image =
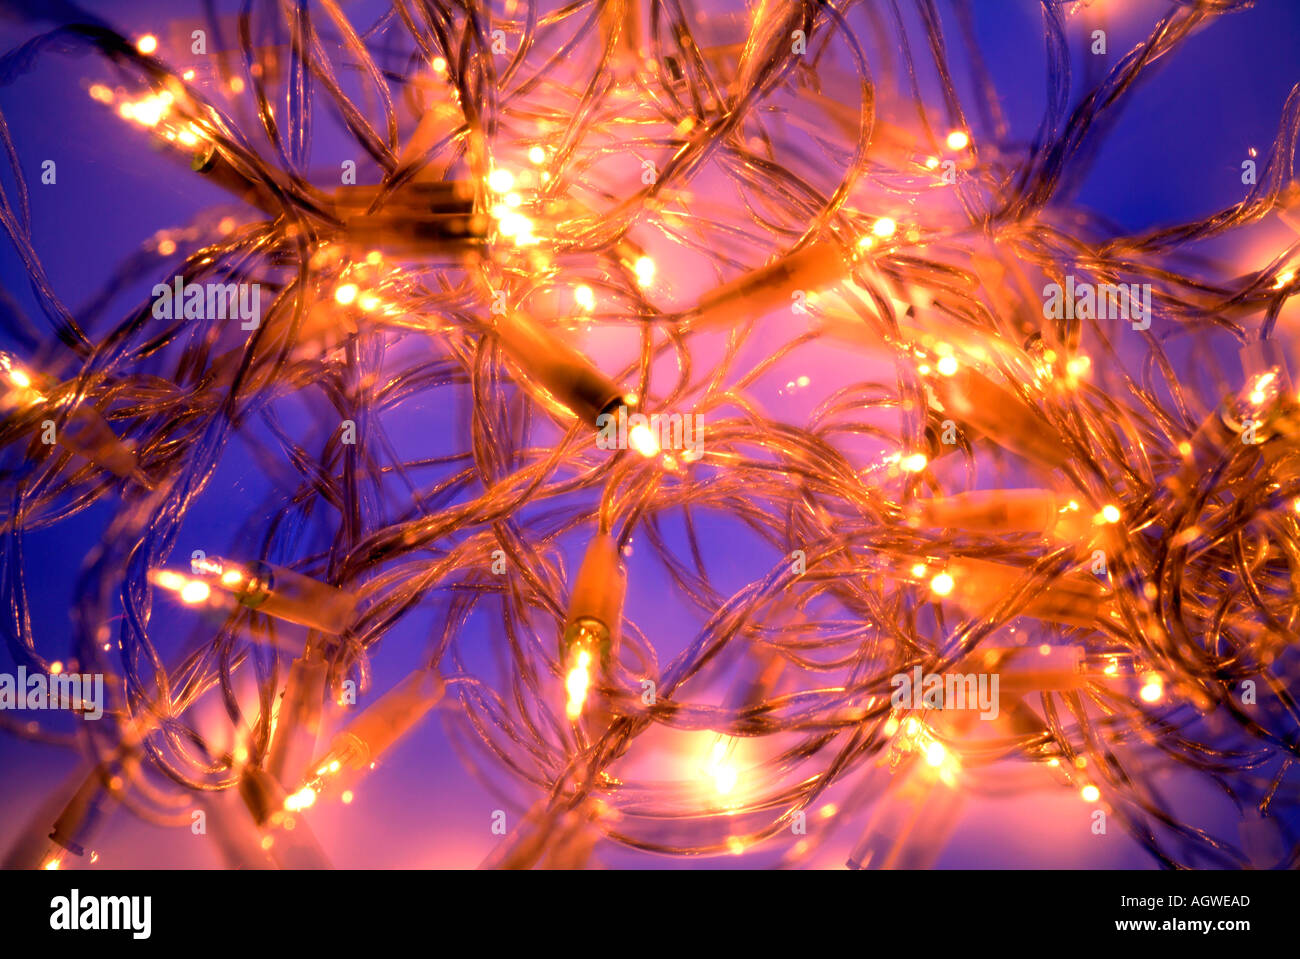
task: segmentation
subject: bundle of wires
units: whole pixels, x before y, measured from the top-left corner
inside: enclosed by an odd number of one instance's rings
[[[0,124],[11,167],[0,219],[29,276],[33,309],[7,308],[1,366],[4,638],[14,663],[31,673],[104,676],[104,718],[67,727],[0,714],[5,733],[82,751],[88,767],[18,839],[37,865],[62,865],[88,850],[108,803],[159,825],[189,825],[195,804],[229,813],[231,864],[326,862],[328,844],[307,840],[308,808],[351,792],[398,737],[436,712],[472,774],[528,813],[487,865],[581,867],[612,846],[683,857],[779,848],[782,864],[930,865],[939,859],[963,799],[1072,789],[1165,866],[1297,866],[1295,629],[1300,610],[1300,408],[1283,335],[1300,242],[1245,273],[1208,251],[1220,238],[1292,212],[1300,94],[1292,94],[1240,202],[1191,222],[1128,234],[1073,199],[1119,109],[1194,32],[1246,5],[1232,0],[1180,1],[1074,94],[1069,40],[1084,26],[1071,5],[1042,0],[1047,104],[1031,143],[1015,140],[977,42],[971,6],[762,0],[748,10],[675,0],[395,3],[364,21],[333,1],[256,3],[143,37],[88,17],[41,33],[0,60],[0,82],[18,89],[47,58],[81,57],[86,95],[117,118],[120,142],[158,151],[226,199],[155,236],[83,310],[67,306],[42,267],[22,145]],[[27,541],[63,528],[80,556],[70,642],[57,645],[34,624]],[[1175,794],[1207,788],[1228,799],[1242,825],[1231,831]],[[198,543],[186,522],[217,504],[226,525]],[[256,465],[258,480],[230,492],[230,460]],[[376,664],[411,677],[383,697]],[[392,642],[417,620],[427,643]]]

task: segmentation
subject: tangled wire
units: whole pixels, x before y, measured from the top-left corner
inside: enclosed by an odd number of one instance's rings
[[[13,185],[0,195],[0,220],[28,272],[38,316],[5,307],[3,635],[16,666],[105,677],[105,719],[63,729],[0,715],[7,733],[82,750],[92,768],[71,834],[84,836],[101,800],[161,825],[188,824],[195,803],[241,792],[259,830],[280,830],[312,802],[316,732],[370,701],[372,665],[406,621],[430,624],[411,675],[438,679],[406,724],[434,705],[469,770],[508,803],[533,807],[490,865],[585,865],[598,839],[661,855],[699,856],[781,846],[783,865],[811,863],[848,827],[852,866],[933,864],[964,798],[1074,788],[1165,866],[1299,866],[1295,628],[1300,611],[1300,409],[1276,328],[1296,281],[1299,239],[1261,269],[1238,275],[1202,244],[1291,209],[1300,95],[1294,89],[1241,202],[1196,221],[1128,234],[1073,200],[1117,112],[1197,28],[1248,5],[1238,0],[1180,0],[1071,104],[1075,5],[1043,0],[1047,105],[1031,143],[1016,142],[976,41],[971,4],[762,1],[746,14],[675,0],[577,0],[552,10],[512,0],[503,14],[470,0],[399,0],[365,27],[332,0],[247,3],[227,19],[206,3],[202,28],[165,43],[132,40],[92,17],[42,33],[0,60],[0,84],[19,84],[42,57],[97,53],[87,93],[121,118],[123,138],[159,148],[232,197],[150,240],[84,310],[65,306],[42,267],[19,149],[0,117]],[[107,519],[77,578],[71,649],[52,649],[33,626],[25,538],[97,509]],[[595,659],[569,662],[580,556],[609,537],[627,575]],[[227,500],[229,563],[193,553],[186,519],[220,492],[232,456],[257,465],[261,481]],[[898,692],[910,676],[995,679],[984,713]],[[1172,794],[1209,785],[1239,810],[1240,832],[1225,835]],[[310,169],[320,129],[346,132],[343,171]],[[220,315],[182,290],[236,290]],[[449,417],[446,435],[413,427],[411,415]],[[635,436],[605,443],[622,416]],[[676,776],[651,757],[675,749]]]

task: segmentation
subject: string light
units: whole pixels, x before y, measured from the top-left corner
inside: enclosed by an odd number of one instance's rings
[[[1222,786],[1254,809],[1293,807],[1287,756],[1296,735],[1290,629],[1300,605],[1300,408],[1277,321],[1296,284],[1292,253],[1226,270],[1183,255],[1190,244],[1294,206],[1293,189],[1270,172],[1232,213],[1162,232],[1118,236],[1059,189],[1086,166],[1082,146],[1047,126],[1033,149],[953,108],[969,97],[941,70],[945,112],[860,73],[859,45],[911,45],[916,39],[801,4],[757,4],[745,43],[713,45],[709,11],[666,9],[674,44],[641,33],[639,5],[602,5],[601,32],[616,51],[596,84],[547,46],[591,20],[582,5],[552,13],[541,32],[519,11],[490,17],[514,39],[510,82],[490,91],[479,36],[474,3],[437,27],[393,16],[345,47],[312,49],[314,117],[343,117],[360,181],[309,175],[306,114],[265,101],[287,67],[273,51],[242,49],[254,81],[171,73],[153,36],[74,35],[113,62],[87,90],[129,142],[149,143],[241,204],[166,230],[127,274],[262,289],[270,299],[254,330],[213,316],[73,318],[20,241],[52,337],[28,360],[0,353],[1,448],[11,478],[9,601],[19,648],[44,651],[51,642],[28,615],[19,537],[98,504],[114,513],[76,602],[76,649],[107,652],[105,596],[120,604],[118,653],[95,664],[123,688],[121,746],[95,765],[31,865],[55,869],[84,854],[101,805],[134,789],[168,799],[239,790],[260,852],[282,866],[323,863],[306,821],[324,800],[366,805],[357,781],[455,687],[445,711],[473,763],[510,774],[526,815],[485,866],[583,866],[602,837],[663,855],[746,855],[804,807],[853,826],[852,867],[932,866],[967,800],[996,781],[970,711],[895,707],[881,691],[907,671],[998,675],[998,757],[1095,804],[1101,769],[1110,806],[1165,864],[1238,865],[1258,859],[1147,789],[1149,756]],[[415,608],[437,617],[436,655],[315,750],[340,682],[362,680]],[[189,556],[190,514],[219,493],[222,456],[247,448],[273,492],[238,491],[221,502],[241,562]],[[1163,27],[1086,101],[1068,126],[1085,130],[1178,45]],[[629,426],[626,455],[597,446],[590,434],[618,410],[710,418],[708,455],[647,421]],[[236,704],[241,684],[256,686],[254,737],[227,748],[197,707],[204,691]],[[682,728],[702,732],[677,778],[612,766]],[[1107,315],[1076,292],[1113,281],[1157,286],[1154,316]],[[453,409],[457,428],[395,438],[391,417]],[[177,600],[165,615],[195,632],[183,655],[163,639],[149,584]],[[787,71],[792,29],[827,37],[826,57]],[[625,607],[630,566],[654,560],[657,593]],[[660,656],[670,609],[696,615],[679,654]],[[567,583],[560,554],[593,524],[597,531]],[[1069,316],[1049,317],[1043,290],[1070,280]],[[874,353],[842,380],[833,367],[848,342]],[[501,675],[471,675],[470,646],[494,653]],[[700,775],[709,779],[704,799],[664,784]],[[1247,678],[1262,691],[1248,717],[1234,695]],[[290,397],[309,401],[311,425],[283,414]],[[814,862],[819,840],[808,836],[788,858]],[[351,98],[350,76],[389,86]],[[802,365],[809,349],[825,350],[826,371]],[[924,24],[930,52],[943,56],[937,24]],[[237,633],[233,612],[260,628]]]

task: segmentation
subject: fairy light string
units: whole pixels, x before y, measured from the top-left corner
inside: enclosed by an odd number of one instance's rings
[[[1079,29],[1066,3],[1043,5],[1048,102],[1032,144],[1012,140],[961,3],[954,14],[771,0],[729,14],[691,3],[590,0],[566,6],[399,4],[377,23],[354,23],[340,6],[248,5],[220,35],[233,47],[195,66],[158,35],[71,24],[39,36],[0,59],[0,83],[23,84],[37,59],[88,50],[100,55],[87,95],[118,118],[120,142],[158,150],[227,194],[227,202],[159,235],[110,282],[114,291],[171,281],[259,286],[260,322],[153,316],[150,301],[117,318],[65,306],[42,268],[17,144],[0,220],[29,273],[41,315],[5,320],[14,348],[0,355],[7,646],[16,661],[47,672],[56,660],[106,675],[108,721],[75,744],[117,778],[85,780],[145,820],[177,826],[193,803],[240,794],[254,849],[283,865],[318,864],[325,853],[289,825],[319,801],[348,801],[403,732],[439,716],[468,773],[516,803],[522,819],[487,866],[584,866],[606,841],[657,854],[695,856],[771,849],[802,815],[826,821],[780,847],[784,866],[815,862],[833,837],[854,867],[934,863],[946,823],[965,800],[1062,788],[1111,813],[1159,864],[1258,865],[1260,840],[1181,819],[1156,779],[1207,780],[1286,843],[1273,865],[1296,865],[1297,849],[1278,824],[1294,806],[1300,477],[1287,319],[1300,240],[1249,266],[1190,256],[1198,244],[1292,212],[1300,94],[1288,98],[1255,184],[1238,204],[1196,221],[1123,236],[1071,199],[1114,115],[1194,30],[1246,3],[1177,4],[1075,100],[1068,38]],[[23,539],[103,503],[113,515],[80,573],[72,649],[54,651],[33,626]],[[891,704],[891,676],[997,671],[1004,688],[996,721]],[[268,489],[231,509],[229,539],[192,562],[181,526],[211,496],[236,439],[265,473]],[[345,683],[370,691],[385,639],[420,614],[436,623],[402,683],[346,727]],[[1150,284],[1148,327],[1097,309],[1046,316],[1045,285]],[[655,415],[702,420],[704,444],[687,451],[634,424],[619,449],[596,443],[606,417]],[[385,421],[427,403],[458,410],[456,434],[415,454]],[[318,175],[309,162],[314,131],[332,122],[354,142],[357,182]],[[638,586],[657,577],[690,636],[639,614]],[[828,353],[859,357],[862,377],[827,387],[815,364]],[[91,833],[88,792],[70,805],[58,835]],[[740,584],[725,557],[735,530],[758,573]],[[330,412],[304,432],[286,412],[290,396]],[[81,417],[80,442],[35,442],[44,419],[65,431]],[[0,717],[6,733],[69,745],[51,730]],[[636,763],[667,747],[680,774],[669,780]],[[958,47],[976,67],[961,86],[947,60]],[[156,631],[179,615],[190,632],[179,645]],[[626,577],[627,603],[592,586]],[[479,668],[473,647],[492,647],[500,669]],[[34,865],[69,860],[58,839]],[[604,564],[578,586],[588,549]]]

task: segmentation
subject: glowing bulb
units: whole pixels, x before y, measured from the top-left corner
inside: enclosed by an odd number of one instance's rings
[[[1163,696],[1163,685],[1160,677],[1153,674],[1144,678],[1144,685],[1141,687],[1139,695],[1142,700],[1149,703],[1154,703],[1159,701]]]
[[[943,745],[937,741],[933,741],[926,746],[925,753],[926,760],[929,765],[936,767],[942,765],[946,756],[946,751]]]
[[[1105,522],[1112,524],[1117,523],[1120,518],[1120,511],[1113,505],[1106,505],[1102,511],[1102,515]]]
[[[106,104],[111,102],[113,98],[112,92],[105,86],[101,84],[93,84],[89,89],[90,96],[97,101]]]
[[[595,303],[594,293],[590,287],[585,285],[581,285],[576,288],[574,292],[575,301],[579,307],[587,311],[593,310]]]
[[[366,312],[371,312],[378,308],[380,301],[378,297],[370,293],[366,293],[359,296],[357,302],[360,309]]]
[[[163,256],[169,256],[175,253],[176,249],[176,243],[169,239],[159,243],[158,250],[159,254]]]
[[[969,145],[970,141],[968,134],[960,130],[956,130],[949,133],[946,139],[946,142],[949,149],[955,151],[963,150]]]
[[[232,569],[224,572],[221,576],[221,582],[223,586],[232,587],[238,585],[243,577],[240,571]]]
[[[1096,802],[1100,797],[1100,790],[1094,785],[1089,784],[1081,789],[1081,795],[1084,801],[1089,802]]]
[[[911,569],[912,575],[917,578],[923,578],[927,572],[927,567],[923,564],[915,564]]]
[[[518,242],[525,242],[532,229],[532,224],[529,219],[517,213],[507,212],[500,218],[499,229],[503,236],[512,237],[518,237]]]
[[[925,165],[927,169],[932,170],[936,169],[939,165],[940,161],[937,157],[932,156],[927,158]]]
[[[189,604],[195,604],[204,602],[209,598],[211,591],[207,583],[197,580],[193,580],[186,583],[180,590],[180,597],[183,602]]]
[[[948,355],[940,358],[937,363],[937,369],[940,374],[947,376],[952,376],[957,372],[958,366],[958,362],[954,356]]]
[[[897,223],[892,218],[884,217],[877,220],[872,227],[872,232],[875,236],[883,239],[893,236],[897,229]]]
[[[488,185],[489,189],[496,193],[504,194],[509,192],[514,184],[514,176],[506,170],[497,168],[490,172],[488,179]]]
[[[628,440],[630,447],[646,458],[653,458],[661,452],[661,446],[653,430],[644,424],[638,424],[630,430]]]
[[[147,34],[137,40],[137,49],[141,54],[150,55],[156,51],[158,46],[158,41],[155,35]]]
[[[341,802],[346,805],[351,803],[354,799],[354,793],[350,790],[345,790],[341,795]]]
[[[357,298],[358,292],[358,287],[354,284],[344,284],[335,290],[335,301],[341,305],[349,305]]]
[[[15,369],[11,369],[8,374],[10,380],[13,385],[21,389],[31,388],[32,380],[25,372]]]
[[[574,722],[581,716],[585,702],[590,682],[589,666],[591,661],[590,653],[584,650],[579,652],[576,663],[569,673],[566,679],[566,690],[568,697],[566,712],[569,719]]]
[[[1295,271],[1286,271],[1278,276],[1274,285],[1274,289],[1280,289],[1291,283],[1295,278]]]
[[[123,103],[119,108],[120,114],[125,118],[134,120],[142,125],[149,127],[157,126],[168,111],[169,102],[161,96],[148,96],[136,103]]]
[[[177,592],[184,588],[187,582],[184,577],[177,573],[167,570],[160,570],[155,573],[153,577],[155,584],[162,588]]]
[[[238,77],[233,77],[229,83],[229,88],[232,94],[241,94],[245,87],[244,81]]]
[[[529,149],[528,155],[530,162],[536,165],[542,164],[546,158],[546,152],[541,146],[535,146]]]
[[[938,595],[943,596],[949,595],[952,591],[954,587],[954,581],[952,576],[945,572],[937,574],[931,581],[930,587],[933,592]]]
[[[61,868],[61,862],[59,858],[55,857],[47,861],[42,867],[44,870],[57,870]]]
[[[916,473],[924,470],[928,464],[928,460],[925,454],[919,453],[914,453],[904,458],[900,461],[900,465],[903,470],[910,473]]]
[[[317,796],[315,790],[308,786],[287,797],[283,806],[287,810],[295,812],[309,808],[315,803]]]
[[[432,62],[432,68],[437,73],[444,73],[447,69],[447,61],[442,57],[437,57]]]
[[[193,69],[185,70],[182,75],[183,79],[187,81],[192,81],[195,77],[195,72]]]
[[[649,284],[653,279],[655,275],[656,269],[654,261],[647,256],[642,256],[635,261],[634,269],[638,282],[643,286]]]

